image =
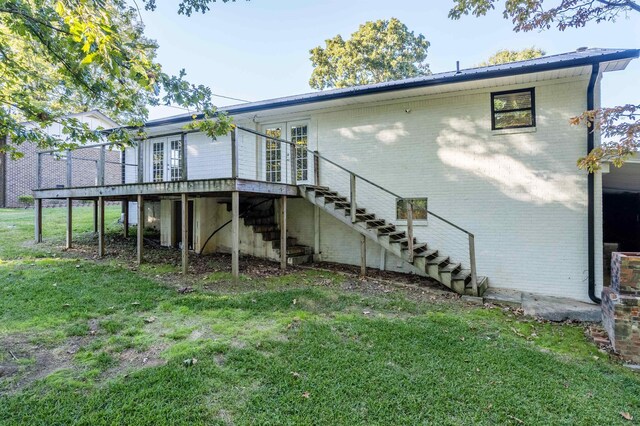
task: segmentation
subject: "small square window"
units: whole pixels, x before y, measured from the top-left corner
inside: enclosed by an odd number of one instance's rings
[[[409,199],[397,199],[396,218],[398,220],[407,220],[407,215],[406,202],[408,201],[412,203],[413,209],[413,220],[427,220],[427,198],[411,198]]]
[[[534,88],[503,92],[496,92],[491,94],[492,120],[492,130],[508,129],[513,128],[535,127],[536,123],[535,118],[535,96]]]

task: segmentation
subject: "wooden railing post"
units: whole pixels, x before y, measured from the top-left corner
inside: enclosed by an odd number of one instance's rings
[[[138,183],[143,183],[144,181],[144,164],[143,160],[144,156],[143,142],[145,141],[140,140],[139,142],[138,140],[137,155],[138,159],[137,172],[137,179]]]
[[[408,244],[409,262],[413,262],[414,258],[414,249],[413,226],[413,205],[411,200],[405,200],[407,221],[407,234]]]
[[[471,276],[471,284],[474,296],[478,296],[477,276],[476,267],[475,244],[474,234],[468,233],[469,247],[470,264]]]
[[[187,161],[188,155],[186,147],[187,139],[186,134],[182,132],[181,139],[181,180],[185,181],[188,180],[188,166]]]
[[[291,153],[291,184],[293,185],[297,185],[297,146],[294,142],[294,144],[290,145]]]
[[[97,164],[98,171],[97,172],[97,177],[98,183],[97,181],[98,186],[104,186],[105,182],[105,166],[106,148],[103,144],[100,148],[99,157]]]
[[[317,151],[314,151],[314,182],[315,186],[319,186],[320,184],[319,160],[319,155]]]
[[[37,154],[36,173],[36,189],[40,189],[42,185],[42,153],[38,152]]]
[[[238,155],[237,136],[236,134],[237,130],[235,126],[234,126],[231,132],[231,157],[232,165],[231,163],[232,169],[232,178],[237,179],[238,177]]]
[[[72,157],[71,150],[67,149],[66,152],[66,187],[71,187],[72,185]]]
[[[350,200],[351,204],[350,209],[350,214],[352,223],[356,223],[356,212],[357,208],[356,195],[356,176],[354,173],[350,173]]]

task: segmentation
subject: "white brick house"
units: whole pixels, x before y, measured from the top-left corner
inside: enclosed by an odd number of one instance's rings
[[[603,173],[589,174],[576,168],[576,162],[599,137],[569,123],[570,118],[599,105],[600,81],[606,72],[621,70],[639,54],[638,50],[589,49],[504,65],[476,68],[375,85],[333,90],[239,105],[225,108],[238,126],[232,143],[232,135],[211,140],[201,133],[187,133],[183,127],[193,119],[189,114],[149,122],[145,128],[150,138],[125,153],[126,163],[136,162],[124,168],[126,184],[99,192],[106,199],[132,200],[143,195],[151,203],[159,202],[159,221],[163,245],[176,245],[181,239],[178,195],[191,202],[186,232],[194,252],[231,251],[279,259],[279,225],[300,250],[288,253],[291,262],[313,252],[316,259],[358,265],[362,260],[361,245],[365,236],[367,266],[429,275],[460,292],[468,291],[471,235],[479,284],[589,301],[599,295],[603,284],[603,180]],[[36,190],[36,198],[95,198],[99,194],[87,187],[67,190]],[[415,200],[411,231],[402,212],[397,212],[397,198]],[[640,170],[629,168],[614,177],[636,191]],[[355,200],[358,208],[367,209],[350,219],[352,178],[357,184]],[[253,213],[242,216],[242,206],[265,202]],[[393,224],[391,234],[402,232],[397,242],[384,229]],[[291,146],[277,139],[296,143],[295,169]],[[456,276],[462,280],[462,288],[454,287]],[[233,226],[222,226],[233,217],[237,213]],[[417,241],[409,248],[411,234]],[[265,201],[278,196],[272,205]],[[231,196],[239,192],[239,202]],[[407,250],[417,253],[408,258]]]

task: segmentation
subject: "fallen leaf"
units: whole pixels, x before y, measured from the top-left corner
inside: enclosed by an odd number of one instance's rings
[[[189,358],[191,359],[186,359],[183,361],[183,365],[186,367],[190,367],[196,364],[197,363],[197,359],[193,358]]]
[[[310,396],[310,393],[308,392],[304,392],[302,395],[303,398],[307,398],[307,400]]]
[[[369,315],[371,312],[367,310],[364,310],[363,313],[365,315]]]
[[[148,323],[152,323],[156,321],[156,318],[152,316],[143,320],[145,321],[143,322]]]
[[[625,419],[630,421],[633,420],[633,416],[630,413],[626,412],[620,412],[620,415]]]
[[[137,306],[141,304],[138,302],[132,302],[131,305],[133,306]]]
[[[294,378],[298,378],[300,377],[300,373],[292,371],[291,374]]]
[[[292,302],[294,306],[295,304],[296,306],[297,301],[298,300],[294,298]]]

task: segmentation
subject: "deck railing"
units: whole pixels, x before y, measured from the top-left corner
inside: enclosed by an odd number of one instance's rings
[[[127,168],[138,168],[138,163],[131,163],[124,155],[120,148],[110,143],[104,143],[92,145],[79,146],[72,150],[68,149],[63,151],[57,150],[49,150],[37,152],[36,171],[36,189],[43,189],[69,187],[89,187],[111,185],[124,183],[124,178]]]

